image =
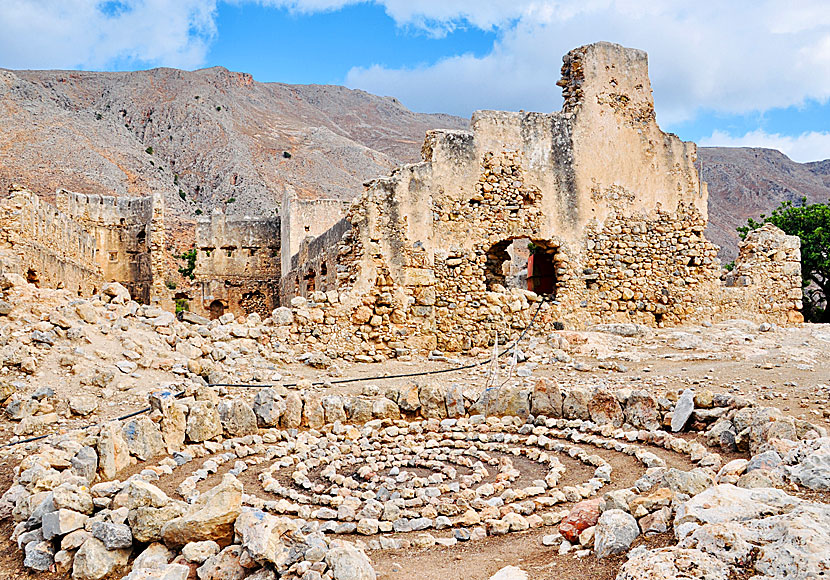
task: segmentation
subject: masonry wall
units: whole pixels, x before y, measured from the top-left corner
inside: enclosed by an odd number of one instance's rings
[[[0,202],[0,243],[6,270],[20,274],[31,282],[40,286],[66,289],[81,296],[89,296],[99,290],[105,281],[98,263],[95,237],[82,226],[50,204],[40,201],[36,195],[23,189],[13,188],[7,197]]]
[[[206,315],[217,317],[227,311],[236,314],[260,313],[266,318],[279,303],[280,257],[280,219],[230,218],[217,209],[210,217],[201,219],[197,222],[196,237],[197,260],[194,273],[199,295],[191,309]]]
[[[281,271],[288,272],[292,267],[292,261],[301,249],[304,240],[317,238],[326,232],[345,216],[349,206],[349,201],[328,199],[306,200],[299,199],[290,186],[286,186],[280,212]]]
[[[573,50],[563,60],[564,111],[550,114],[479,111],[472,118],[472,132],[440,131],[428,133],[423,150],[424,162],[395,169],[389,177],[375,180],[348,211],[350,230],[316,239],[286,277],[302,281],[304,265],[337,257],[338,293],[309,292],[299,282],[282,285],[286,304],[293,293],[311,300],[291,302],[309,313],[300,315],[294,338],[324,344],[350,344],[370,356],[394,356],[412,348],[458,350],[507,342],[525,327],[542,299],[535,322],[539,329],[559,327],[582,328],[605,321],[661,325],[717,319],[736,314],[721,285],[717,248],[703,237],[707,216],[707,191],[694,170],[695,146],[661,131],[656,124],[645,53],[605,42]],[[510,287],[506,267],[520,242],[533,252],[533,263],[546,266],[548,289],[542,294]],[[743,317],[766,317],[782,323],[792,319],[796,302],[779,299],[774,309],[746,300],[741,306]],[[746,268],[758,270],[757,280],[779,281],[779,256],[770,261],[747,263]],[[787,278],[785,295],[792,293]]]
[[[59,210],[80,225],[95,238],[96,251],[96,261],[106,281],[117,281],[126,286],[135,300],[149,304],[153,277],[150,243],[154,203],[152,196],[138,197],[123,197],[81,194],[60,189],[56,195],[56,205]]]

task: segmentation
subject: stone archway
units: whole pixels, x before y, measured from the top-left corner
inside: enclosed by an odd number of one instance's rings
[[[221,300],[217,299],[210,303],[209,308],[210,319],[217,319],[223,315],[226,311],[226,307],[225,303]]]

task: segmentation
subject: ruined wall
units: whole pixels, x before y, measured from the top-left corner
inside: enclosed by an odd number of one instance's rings
[[[739,246],[739,255],[734,264],[734,268],[725,277],[725,288],[721,291],[724,314],[739,316],[749,312],[755,315],[760,314],[769,319],[794,323],[804,322],[801,314],[803,293],[802,289],[800,239],[796,236],[789,236],[772,224],[767,224],[749,233]]]
[[[707,191],[694,170],[695,146],[663,132],[656,124],[645,53],[603,42],[574,50],[563,59],[564,110],[553,114],[480,111],[472,116],[472,131],[436,131],[428,134],[423,149],[424,162],[398,168],[388,177],[373,181],[348,212],[352,231],[317,238],[287,276],[301,281],[304,264],[336,258],[341,273],[336,294],[310,293],[299,283],[283,285],[283,302],[298,294],[312,301],[291,303],[309,310],[308,324],[299,328],[299,338],[323,342],[357,336],[356,346],[372,357],[403,353],[410,348],[460,350],[506,342],[526,326],[537,303],[545,296],[535,323],[542,330],[560,325],[579,329],[599,322],[631,322],[654,325],[718,319],[735,314],[724,298],[716,247],[703,237],[707,216]],[[521,250],[533,254],[529,283],[535,289],[509,288],[511,263]],[[766,316],[785,323],[796,303],[791,299],[776,309],[746,301],[741,306],[746,317]],[[774,264],[753,262],[745,267],[762,269],[759,279],[779,282],[777,256]]]
[[[215,210],[210,217],[200,219],[197,224],[196,235],[197,260],[194,273],[199,295],[190,309],[216,318],[227,311],[237,314],[259,313],[266,317],[279,303],[280,255],[280,218],[229,218],[219,210]]]
[[[134,197],[123,197],[83,194],[60,189],[56,195],[56,205],[60,211],[79,224],[95,239],[96,261],[106,281],[118,281],[128,288],[133,299],[143,303],[149,303],[153,278],[150,242],[154,204],[154,196]]]
[[[298,198],[290,186],[286,186],[280,211],[280,223],[281,271],[288,272],[292,267],[292,259],[297,255],[301,248],[304,240],[308,238],[313,239],[322,235],[344,217],[349,206],[348,201],[330,199],[302,200]]]
[[[41,202],[35,194],[18,187],[12,187],[7,198],[0,201],[0,244],[6,271],[18,273],[31,282],[44,287],[65,288],[82,296],[90,296],[102,287],[104,280],[97,258],[96,239],[81,225],[48,203]]]

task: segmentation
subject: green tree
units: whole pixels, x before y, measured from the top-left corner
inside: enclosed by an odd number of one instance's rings
[[[184,276],[192,280],[195,278],[194,272],[197,258],[197,250],[194,248],[189,249],[181,254],[173,256],[177,259],[185,261],[185,265],[179,268],[178,267],[178,272]]]
[[[798,236],[801,241],[801,266],[802,282],[804,289],[803,314],[807,321],[830,323],[830,310],[827,306],[827,300],[830,295],[830,202],[807,205],[806,198],[802,198],[801,205],[795,205],[790,201],[785,201],[768,216],[760,215],[760,222],[750,218],[746,226],[739,227],[738,232],[743,240],[750,231],[760,227],[766,223],[771,223],[790,235]]]

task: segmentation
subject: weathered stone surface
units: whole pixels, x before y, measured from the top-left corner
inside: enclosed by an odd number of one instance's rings
[[[694,390],[690,389],[686,389],[679,398],[672,413],[671,426],[673,432],[677,432],[683,429],[694,410]]]
[[[189,562],[201,564],[205,562],[208,558],[219,553],[220,549],[217,543],[209,540],[204,541],[192,542],[187,544],[183,547],[181,552],[185,559]]]
[[[625,421],[635,427],[642,428],[649,430],[657,430],[660,426],[660,418],[657,401],[653,395],[647,391],[643,390],[635,390],[629,395],[624,408]]]
[[[103,479],[110,480],[115,478],[116,474],[130,464],[130,456],[127,442],[123,436],[121,426],[118,422],[110,422],[102,425],[97,448],[100,473]]]
[[[325,423],[333,423],[337,421],[346,422],[347,417],[342,398],[338,395],[329,395],[322,398],[321,403],[324,411]]]
[[[313,429],[320,429],[325,423],[325,416],[322,404],[322,396],[318,393],[308,392],[303,395],[302,418],[303,425]]]
[[[85,479],[88,483],[92,483],[96,479],[98,468],[98,455],[94,448],[88,446],[84,446],[75,454],[71,460],[72,471],[77,475]]]
[[[93,537],[99,540],[103,543],[107,550],[115,550],[131,548],[132,544],[132,534],[129,526],[122,524],[107,522],[94,522],[89,531],[92,533]]]
[[[88,538],[78,550],[74,559],[72,577],[76,580],[100,580],[110,574],[117,568],[127,564],[131,551],[130,549],[107,550],[103,543],[95,538]]]
[[[155,542],[146,547],[133,562],[133,570],[142,568],[153,569],[164,569],[170,561],[175,557],[175,553],[170,550],[161,543]]]
[[[830,568],[830,553],[826,550],[830,542],[830,505],[801,500],[770,488],[746,490],[729,485],[719,485],[702,493],[679,507],[674,526],[683,546],[701,550],[730,565],[741,565],[754,559],[753,567],[760,576],[774,579],[819,577]]]
[[[78,512],[67,509],[59,509],[56,511],[47,513],[43,515],[42,522],[42,531],[44,539],[49,540],[57,536],[62,536],[79,529],[83,528],[88,516]]]
[[[162,417],[159,426],[168,454],[181,450],[184,444],[187,425],[187,415],[188,411],[186,406],[176,401],[174,393],[170,391],[158,391],[151,394],[149,398],[152,410],[159,412]]]
[[[559,526],[559,531],[568,541],[573,543],[578,541],[579,534],[587,528],[597,524],[599,517],[599,510],[600,498],[580,501],[572,508],[570,512],[562,521]]]
[[[600,515],[594,533],[594,546],[598,559],[625,552],[639,535],[640,531],[637,521],[629,514],[619,509],[613,509],[604,512]]]
[[[593,422],[599,425],[609,424],[615,427],[621,426],[624,418],[623,411],[614,394],[605,389],[596,389],[593,393],[587,405],[590,418]]]
[[[290,518],[273,516],[265,513],[260,510],[246,509],[239,516],[234,525],[235,534],[252,559],[262,564],[269,562],[279,569],[284,567],[290,556],[290,545],[282,541],[288,533],[296,531],[298,527],[296,522]]]
[[[40,572],[48,571],[54,563],[55,551],[51,543],[47,541],[34,541],[26,544],[24,550],[24,559],[23,563],[25,567]]]
[[[556,382],[550,379],[544,378],[540,378],[535,382],[534,387],[531,393],[531,410],[532,414],[555,418],[562,417],[563,399],[561,390]]]
[[[794,452],[795,457],[793,466],[787,468],[791,478],[798,484],[813,490],[830,490],[830,438],[825,437],[812,441],[801,442],[799,449]]]
[[[285,399],[285,410],[280,419],[280,427],[287,429],[295,429],[300,427],[302,422],[303,405],[303,401],[300,395],[296,392],[292,392],[287,395]]]
[[[162,454],[165,450],[165,443],[158,426],[146,416],[142,416],[130,420],[124,423],[122,430],[123,435],[130,453],[139,459],[145,461]]]
[[[232,534],[234,522],[241,511],[242,491],[242,484],[232,475],[226,474],[220,484],[198,497],[186,515],[172,520],[163,526],[161,534],[165,544],[171,547],[183,546],[188,543],[205,540],[225,540]]]
[[[325,556],[325,560],[332,572],[333,580],[376,580],[376,574],[368,558],[363,552],[352,546],[346,545],[347,546],[336,547],[330,550]]]
[[[190,406],[187,419],[186,430],[187,439],[193,442],[200,442],[216,438],[222,434],[222,426],[219,414],[212,401],[197,401]]]
[[[588,403],[590,399],[590,394],[586,389],[578,388],[572,388],[567,391],[563,401],[563,417],[570,419],[575,419],[590,420],[590,415],[588,408]]]
[[[699,550],[672,547],[648,551],[644,550],[632,555],[622,567],[615,580],[675,580],[679,579],[698,580],[728,580],[731,576],[729,568],[722,562],[710,556]]]
[[[80,393],[72,396],[68,401],[71,412],[76,415],[81,416],[88,416],[95,412],[98,408],[98,396]]]
[[[218,408],[221,423],[228,436],[237,437],[254,434],[258,432],[257,423],[257,418],[253,410],[246,401],[240,398],[234,398],[231,402],[223,401]]]
[[[274,427],[278,425],[281,418],[286,409],[285,401],[273,389],[269,388],[259,390],[255,396],[253,410],[256,416],[258,426],[265,428]]]
[[[242,553],[242,547],[238,545],[229,545],[217,554],[208,558],[203,565],[198,568],[197,573],[199,580],[241,580],[247,576],[250,571],[241,565],[240,561],[240,557]]]
[[[71,510],[85,514],[91,514],[93,511],[93,498],[88,488],[84,485],[79,485],[73,482],[66,482],[55,488],[52,492],[52,499],[55,509],[66,509]]]
[[[419,399],[421,406],[420,412],[422,417],[426,419],[442,419],[447,417],[446,396],[444,388],[440,385],[433,383],[428,383],[420,387],[419,394]]]
[[[151,568],[135,568],[122,580],[188,580],[191,570],[188,566],[177,563],[171,563],[163,566]]]

